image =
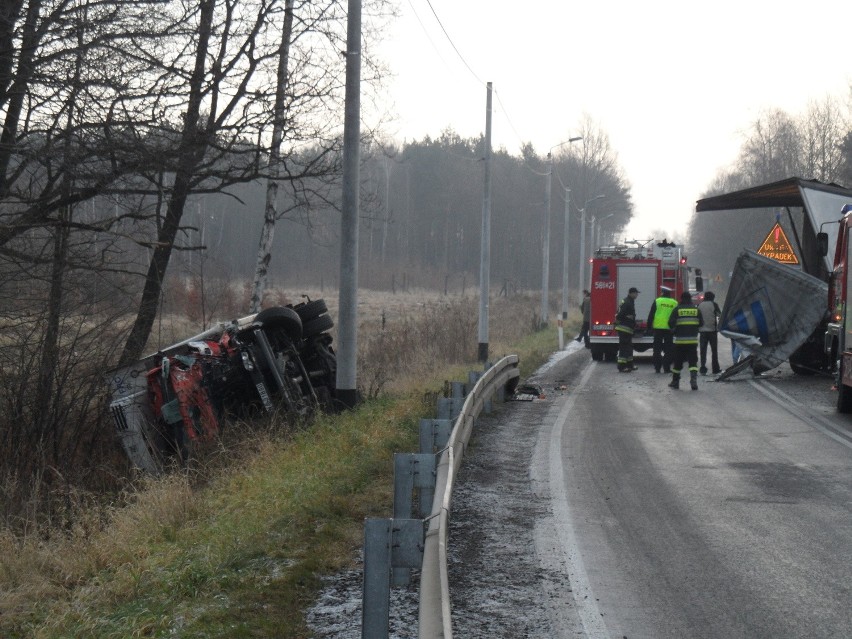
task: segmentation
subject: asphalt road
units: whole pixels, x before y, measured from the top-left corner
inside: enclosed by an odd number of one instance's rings
[[[667,638],[852,637],[852,418],[834,413],[830,378],[798,377],[783,366],[756,380],[745,374],[718,384],[702,376],[699,391],[668,389],[668,376],[655,374],[648,360],[639,359],[640,371],[619,375],[614,364],[591,361],[586,350],[572,344],[572,352],[543,368],[533,379],[544,387],[546,399],[508,404],[494,417],[481,420],[463,465],[453,503],[450,548],[453,615],[456,637],[588,637]]]

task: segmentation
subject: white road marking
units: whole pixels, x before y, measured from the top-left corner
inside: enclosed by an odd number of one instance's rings
[[[849,433],[841,430],[829,420],[815,413],[770,382],[760,382],[749,380],[750,384],[759,392],[804,422],[836,441],[851,449],[852,449],[852,441]]]
[[[576,540],[571,507],[566,489],[561,455],[562,445],[562,434],[575,403],[577,395],[586,385],[594,370],[593,362],[589,361],[577,385],[570,392],[558,413],[554,416],[555,409],[548,413],[538,439],[531,474],[533,480],[542,485],[549,494],[554,516],[548,523],[551,530],[536,530],[536,544],[542,568],[549,569],[557,565],[565,565],[576,609],[585,636],[591,639],[608,639],[609,635],[597,604]],[[567,623],[560,628],[566,637],[577,635],[567,627]],[[556,615],[566,621],[566,611],[555,610]],[[549,434],[545,426],[551,422]]]

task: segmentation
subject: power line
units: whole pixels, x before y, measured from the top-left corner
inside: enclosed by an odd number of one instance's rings
[[[419,16],[411,0],[408,0],[408,3],[415,17],[420,25],[422,30],[432,46],[442,63],[449,68],[448,64],[441,54],[439,49],[432,39],[425,25]]]
[[[447,39],[463,63],[480,84],[485,85],[485,84],[472,69],[460,52],[449,35],[441,21],[430,0],[426,0],[426,1]]]

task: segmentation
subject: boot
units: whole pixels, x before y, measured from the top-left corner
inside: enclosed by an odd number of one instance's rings
[[[680,375],[676,373],[674,375],[673,373],[672,381],[667,385],[671,388],[675,389],[679,389],[679,387]]]
[[[690,374],[690,385],[692,390],[698,390],[697,376],[697,372],[695,371],[691,371]]]

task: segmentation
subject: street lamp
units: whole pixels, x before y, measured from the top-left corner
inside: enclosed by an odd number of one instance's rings
[[[548,320],[548,316],[549,268],[550,221],[551,189],[552,167],[552,150],[558,147],[578,141],[583,139],[582,136],[576,136],[550,147],[547,154],[547,160],[548,164],[546,173],[545,206],[543,225],[543,247],[541,314],[541,325],[546,327]]]
[[[583,290],[583,288],[585,281],[585,225],[586,219],[585,215],[587,206],[594,201],[605,198],[607,195],[597,195],[592,198],[586,200],[582,209],[580,209],[581,219],[581,223],[579,257],[579,281],[578,292]],[[594,230],[592,227],[592,234]]]

